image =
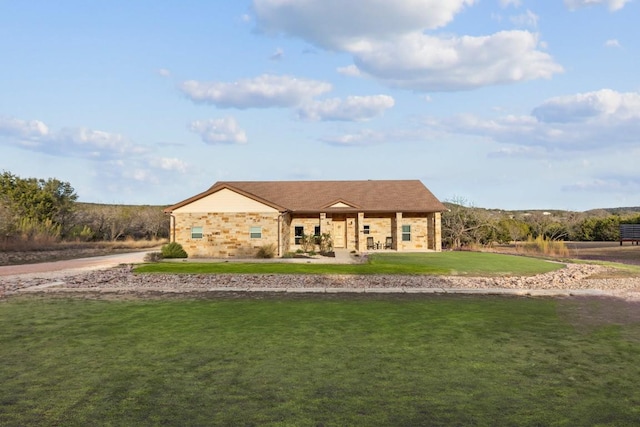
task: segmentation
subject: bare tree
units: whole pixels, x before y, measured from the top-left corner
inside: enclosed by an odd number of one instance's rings
[[[453,248],[459,248],[466,244],[473,242],[477,243],[481,241],[483,236],[487,234],[487,230],[493,227],[492,223],[487,214],[469,205],[466,199],[458,197],[444,203],[449,209],[442,214],[442,231],[443,239],[446,245]]]
[[[562,240],[567,238],[569,233],[566,225],[556,219],[551,213],[547,212],[536,211],[525,217],[525,221],[529,224],[534,237],[542,236],[551,240]]]

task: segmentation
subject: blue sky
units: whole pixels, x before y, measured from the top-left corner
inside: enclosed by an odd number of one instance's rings
[[[70,182],[84,202],[142,204],[172,204],[202,191],[218,180],[298,180],[419,179],[443,201],[457,199],[478,207],[512,209],[563,209],[579,211],[596,208],[640,205],[640,29],[640,1],[628,0],[362,0],[146,1],[0,0],[0,169],[23,177],[56,178]]]

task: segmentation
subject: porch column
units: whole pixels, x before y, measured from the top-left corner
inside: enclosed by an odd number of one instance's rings
[[[279,216],[280,220],[280,224],[279,224],[281,236],[281,255],[285,254],[291,250],[291,213],[284,212]]]
[[[402,235],[402,212],[396,212],[395,221],[394,234],[395,234],[394,238],[395,248],[398,252],[403,250]]]
[[[170,242],[176,242],[176,224],[175,217],[173,214],[169,214],[170,220],[169,235],[170,233]]]
[[[356,238],[356,251],[361,252],[365,249],[363,248],[365,239],[364,232],[364,212],[357,212],[356,231],[357,229]]]
[[[434,238],[435,242],[434,249],[435,251],[440,252],[442,251],[441,232],[441,213],[439,212],[435,212],[434,215]]]
[[[333,235],[333,229],[332,218],[328,218],[326,212],[322,212],[319,214],[320,220],[320,233],[323,234],[328,233],[326,234]]]
[[[327,229],[326,222],[326,213],[322,212],[319,215],[320,234],[327,233],[331,232]]]
[[[431,250],[435,250],[435,213],[427,213],[427,249]]]

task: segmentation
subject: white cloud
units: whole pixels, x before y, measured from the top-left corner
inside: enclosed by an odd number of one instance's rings
[[[381,132],[375,131],[368,129],[363,129],[357,133],[351,134],[346,134],[338,136],[322,138],[321,141],[330,145],[346,147],[353,146],[366,146],[381,143],[387,141],[387,135]]]
[[[425,91],[451,91],[477,88],[482,86],[508,83],[541,78],[549,78],[562,71],[562,67],[556,64],[548,54],[537,49],[538,41],[537,35],[524,31],[503,31],[490,36],[478,37],[467,36],[463,37],[439,38],[417,33],[404,36],[401,40],[395,40],[387,42],[362,42],[351,47],[355,62],[359,69],[380,79],[392,86]]]
[[[199,134],[204,142],[210,144],[243,144],[247,143],[247,137],[245,131],[241,129],[234,117],[226,117],[221,119],[197,120],[190,123],[189,128],[192,132]]]
[[[640,192],[640,178],[636,176],[612,175],[607,176],[602,176],[586,181],[579,181],[562,187],[562,191],[583,192],[618,193],[629,196]]]
[[[337,70],[338,73],[343,75],[357,77],[362,75],[362,74],[356,65],[348,65],[350,66],[340,67]]]
[[[487,85],[501,84],[549,77],[562,71],[562,67],[555,63],[550,55],[542,51],[537,35],[523,31],[508,31],[485,36],[433,36],[424,32],[445,26],[466,7],[475,4],[477,0],[398,0],[394,1],[372,0],[345,2],[341,0],[253,0],[258,27],[264,31],[298,37],[325,49],[346,52],[352,55],[356,68],[344,68],[338,71],[354,75],[356,70],[374,77],[391,86],[415,90],[444,91],[471,89]],[[537,23],[537,16],[530,14],[525,22],[529,25]]]
[[[25,120],[10,118],[0,118],[0,136],[7,138],[11,143],[26,149],[63,157],[74,157],[92,159],[110,159],[126,155],[140,155],[148,152],[147,148],[133,144],[123,136],[119,134],[84,128],[68,128],[55,132],[50,130],[48,126],[39,120]]]
[[[381,144],[397,144],[402,142],[431,141],[438,141],[439,143],[448,135],[440,129],[413,127],[409,126],[400,128],[383,130],[366,129],[361,129],[355,132],[323,137],[318,140],[329,145],[344,147],[351,146],[367,146]]]
[[[507,6],[520,7],[522,3],[521,0],[499,0],[500,5],[504,8],[509,7]]]
[[[43,122],[36,120],[26,120],[4,117],[0,117],[0,136],[5,136],[27,140],[37,140],[46,137],[49,133],[49,128]]]
[[[283,49],[279,48],[277,48],[275,52],[271,55],[270,54],[269,59],[273,61],[277,61],[282,60],[284,56],[284,53]]]
[[[597,5],[605,5],[612,11],[616,11],[622,9],[625,5],[627,3],[631,2],[631,0],[564,0],[565,6],[571,10],[575,10],[581,8]]]
[[[285,107],[296,106],[316,96],[330,91],[332,87],[329,83],[307,79],[303,79],[285,75],[281,76],[265,74],[251,79],[245,79],[230,83],[224,82],[201,82],[193,80],[187,81],[181,84],[180,88],[186,96],[195,102],[213,104],[221,108],[237,108],[241,109],[250,108]]]
[[[189,169],[188,164],[176,158],[148,157],[125,157],[120,159],[114,159],[95,163],[92,168],[94,181],[98,182],[101,189],[100,194],[93,197],[108,203],[119,203],[124,198],[137,201],[134,203],[158,203],[152,196],[152,186],[159,186],[156,188],[167,188],[177,182],[176,175],[181,174],[193,173],[193,169]]]
[[[396,0],[392,1],[376,0],[347,1],[341,0],[254,0],[253,5],[258,21],[258,27],[265,32],[283,33],[299,37],[324,48],[342,50],[345,46],[363,39],[377,39],[382,40],[394,35],[443,27],[450,22],[464,7],[473,5],[477,0]]]
[[[298,111],[300,118],[308,120],[334,121],[364,121],[380,115],[386,110],[394,106],[395,102],[391,96],[385,95],[377,95],[373,96],[351,96],[344,99],[335,98],[316,102],[311,102],[302,106]]]
[[[470,115],[463,115],[439,121],[430,120],[429,124],[439,126],[451,133],[461,133],[490,138],[496,141],[513,145],[538,146],[550,150],[583,151],[633,146],[640,147],[640,92],[621,93],[607,89],[598,91],[550,99],[534,109],[530,116],[504,116],[489,120]]]
[[[158,183],[157,179],[149,170],[141,169],[134,169],[130,170],[126,170],[124,175],[136,181],[143,182],[154,183]]]
[[[188,164],[180,159],[174,158],[168,158],[162,157],[160,158],[154,158],[149,161],[150,165],[156,168],[166,171],[174,171],[182,173],[187,173]]]
[[[136,146],[130,143],[123,135],[83,128],[75,128],[73,129],[64,129],[57,134],[55,138],[56,144],[45,149],[51,148],[51,153],[62,152],[65,154],[75,153],[78,157],[97,158],[110,158],[128,155],[129,154],[143,154],[148,150],[141,146]]]
[[[99,194],[90,196],[111,203],[124,197],[150,201],[141,196],[141,187],[148,193],[148,186],[169,182],[176,173],[186,173],[187,164],[176,158],[160,158],[150,156],[151,151],[150,147],[134,144],[127,138],[120,134],[80,127],[76,128],[65,128],[58,131],[54,130],[40,120],[26,120],[0,117],[0,141],[29,151],[51,155],[63,159],[60,164],[64,164],[65,158],[86,159],[90,162],[84,166],[101,189]]]
[[[170,77],[171,75],[171,71],[167,69],[163,68],[157,70],[157,74],[163,77]]]
[[[621,46],[618,40],[616,39],[608,39],[604,44],[605,47],[614,48],[620,48]]]
[[[488,158],[523,158],[544,157],[546,153],[539,147],[515,146],[510,146],[506,147],[502,147],[495,151],[488,154]]]
[[[102,190],[98,198],[114,198],[131,197],[135,195],[143,198],[141,188],[148,192],[148,185],[158,185],[164,182],[170,182],[170,175],[152,167],[147,161],[139,159],[120,159],[97,163],[94,168],[94,179],[100,182]],[[113,199],[108,201],[113,203]],[[171,175],[175,175],[174,171]]]
[[[530,10],[527,10],[525,13],[518,15],[510,17],[510,21],[515,25],[521,27],[537,28],[539,19],[539,16],[534,13]]]
[[[551,98],[533,110],[532,115],[542,122],[573,122],[602,121],[619,123],[624,121],[640,119],[640,92],[621,93],[608,89],[603,89],[598,91]]]

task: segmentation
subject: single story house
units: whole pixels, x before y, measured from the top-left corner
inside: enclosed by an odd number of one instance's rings
[[[181,244],[190,257],[253,257],[260,247],[272,244],[276,247],[278,256],[300,249],[305,235],[330,235],[334,248],[352,250],[361,252],[374,249],[386,249],[398,251],[441,251],[441,214],[446,208],[419,180],[362,180],[358,181],[239,181],[217,182],[207,190],[165,209],[170,216],[170,239]]]

